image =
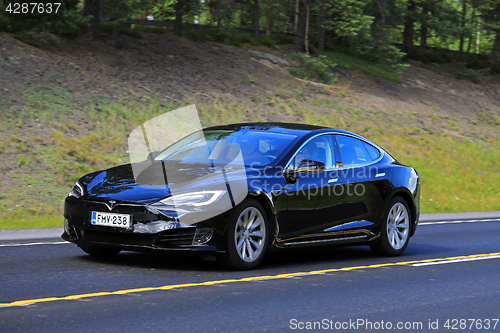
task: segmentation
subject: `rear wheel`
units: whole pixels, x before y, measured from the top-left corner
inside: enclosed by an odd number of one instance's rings
[[[408,206],[406,202],[403,198],[396,196],[390,202],[381,224],[381,234],[378,242],[370,245],[372,251],[379,255],[390,256],[397,256],[404,252],[408,244],[410,236],[410,216]]]
[[[81,247],[80,247],[84,252],[92,256],[99,257],[111,257],[117,255],[121,250],[107,248],[103,248],[92,246],[83,246]]]
[[[255,268],[262,260],[266,251],[268,239],[268,224],[266,215],[263,207],[257,200],[249,199],[240,204],[236,209],[231,220],[226,236],[227,246],[227,252],[221,259],[221,264],[228,268],[240,270],[246,270]]]

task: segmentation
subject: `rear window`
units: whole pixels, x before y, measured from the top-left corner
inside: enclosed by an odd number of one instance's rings
[[[365,142],[363,142],[363,144],[368,153],[372,160],[376,160],[380,155],[380,151],[371,145]]]
[[[371,162],[378,158],[380,154],[378,150],[374,147],[362,141],[355,138],[341,135],[337,135],[337,139],[341,153],[342,157],[342,162],[344,167],[348,167],[357,165],[364,164]]]

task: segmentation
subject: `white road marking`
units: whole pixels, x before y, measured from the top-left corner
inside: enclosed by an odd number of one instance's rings
[[[62,242],[43,242],[33,243],[15,244],[0,244],[0,247],[15,247],[24,246],[43,245],[52,245],[67,244],[71,244],[70,242],[64,241]]]
[[[421,225],[426,225],[445,224],[453,224],[462,223],[479,222],[483,222],[500,221],[500,219],[483,219],[479,220],[464,220],[448,221],[444,221],[428,222],[418,223],[419,227]]]
[[[479,260],[494,259],[500,258],[500,255],[490,255],[492,256],[487,256],[472,258],[455,259],[435,262],[431,262],[412,264],[411,266],[417,267],[422,266],[437,265],[442,264],[455,263],[473,261]]]

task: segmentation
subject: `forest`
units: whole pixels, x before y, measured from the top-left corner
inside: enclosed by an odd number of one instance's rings
[[[21,40],[48,43],[57,41],[56,36],[71,38],[85,34],[92,40],[96,39],[101,31],[107,31],[111,36],[110,45],[120,49],[123,34],[131,35],[149,25],[156,29],[171,29],[177,37],[186,34],[201,39],[237,45],[242,43],[275,45],[288,43],[294,52],[318,54],[325,49],[361,57],[373,62],[390,65],[396,70],[404,68],[400,63],[406,58],[417,60],[427,63],[456,63],[466,68],[500,73],[500,0],[233,0],[62,0],[56,11],[56,2],[53,9],[50,2],[25,4],[4,0],[0,8],[5,15],[0,15],[0,31],[11,32]]]

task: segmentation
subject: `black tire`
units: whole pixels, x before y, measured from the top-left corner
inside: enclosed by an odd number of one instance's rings
[[[401,197],[395,196],[390,201],[381,223],[381,233],[379,239],[370,245],[371,250],[378,255],[387,256],[397,256],[403,253],[407,246],[410,238],[411,224],[411,217],[407,202]]]
[[[108,248],[103,248],[92,246],[81,246],[80,248],[86,253],[92,256],[97,257],[112,257],[118,254],[121,250],[114,249]]]
[[[227,252],[217,260],[223,267],[236,270],[246,270],[253,269],[259,265],[264,256],[268,246],[268,240],[270,240],[268,219],[262,206],[259,202],[253,199],[247,199],[237,206],[235,210],[226,233]]]

